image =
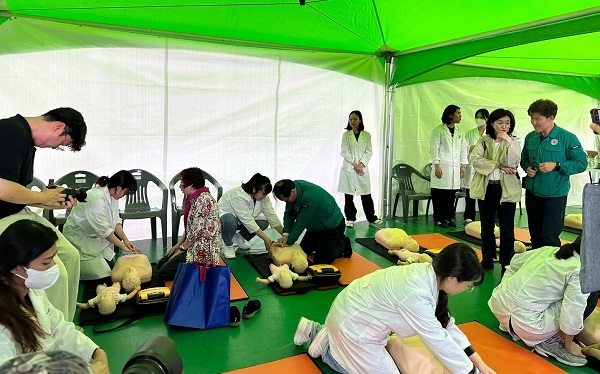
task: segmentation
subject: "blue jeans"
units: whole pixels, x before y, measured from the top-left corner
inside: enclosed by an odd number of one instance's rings
[[[256,235],[254,233],[250,233],[244,225],[240,224],[238,226],[238,220],[236,216],[230,213],[226,213],[220,217],[221,224],[222,238],[225,246],[232,246],[233,244],[232,238],[236,233],[239,229],[241,235],[244,239],[248,241]],[[264,220],[256,220],[256,222],[262,231],[269,226],[268,221]]]

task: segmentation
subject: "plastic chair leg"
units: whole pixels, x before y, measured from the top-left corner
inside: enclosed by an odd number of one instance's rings
[[[408,198],[403,198],[402,204],[403,212],[403,219],[404,223],[408,223],[409,206],[409,202]]]
[[[161,216],[161,221],[162,235],[163,249],[166,249],[168,244],[167,241],[168,241],[167,236],[167,221],[166,216]]]
[[[156,217],[152,217],[150,218],[151,222],[151,234],[153,239],[157,238],[157,231],[156,227],[157,223],[156,221]]]
[[[400,195],[401,194],[397,193],[395,199],[393,212],[392,216],[394,217],[396,216],[396,212],[399,199]]]

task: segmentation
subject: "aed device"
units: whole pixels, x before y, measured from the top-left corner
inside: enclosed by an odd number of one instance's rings
[[[307,273],[312,276],[312,280],[318,282],[334,282],[338,280],[341,276],[341,271],[336,267],[332,265],[328,264],[322,264],[318,265],[312,265],[307,268]]]
[[[167,287],[155,287],[151,288],[145,289],[138,291],[137,296],[137,304],[147,304],[160,303],[165,302],[168,298],[170,294],[170,289]]]

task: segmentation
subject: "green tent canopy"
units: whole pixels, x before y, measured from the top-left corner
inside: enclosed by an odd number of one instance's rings
[[[41,41],[39,46],[19,42],[19,34],[6,35],[3,30],[10,17],[36,19],[61,24],[68,24],[122,31],[122,38],[109,40],[111,45],[131,45],[136,33],[290,51],[316,51],[347,55],[359,59],[377,57],[380,62],[393,61],[393,73],[390,83],[400,86],[439,79],[474,76],[526,79],[550,83],[578,91],[600,100],[600,0],[575,0],[562,2],[507,0],[500,2],[465,0],[432,1],[428,0],[307,0],[305,6],[294,0],[182,0],[175,2],[143,0],[90,0],[84,1],[62,0],[0,0],[0,53],[22,53],[45,49],[85,47],[86,37],[75,38],[71,44],[50,44]],[[385,83],[384,77],[361,76],[361,71],[335,66],[344,72]]]

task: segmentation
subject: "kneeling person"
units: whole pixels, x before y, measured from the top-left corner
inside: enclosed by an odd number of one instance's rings
[[[279,246],[293,245],[305,229],[307,230],[300,244],[303,250],[308,253],[314,253],[313,261],[317,264],[328,264],[340,257],[350,257],[352,253],[350,241],[345,235],[345,220],[333,197],[321,187],[307,181],[283,179],[277,182],[272,190],[277,199],[287,203],[284,215],[284,223],[283,236],[274,243]]]

